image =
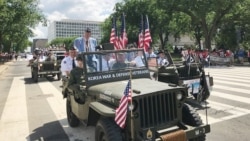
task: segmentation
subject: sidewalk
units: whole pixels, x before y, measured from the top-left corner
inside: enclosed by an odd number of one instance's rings
[[[0,64],[0,75],[6,70],[8,69],[9,64],[13,63],[11,62],[13,61],[10,61],[3,64]]]
[[[243,66],[250,67],[250,66],[249,62],[244,62],[243,64],[235,63],[232,65],[237,66]]]

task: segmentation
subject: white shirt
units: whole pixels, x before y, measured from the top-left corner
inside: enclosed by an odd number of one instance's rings
[[[154,52],[151,52],[149,55],[148,51],[146,54],[146,58],[155,57],[157,57],[156,53],[155,55]]]
[[[73,59],[73,58],[69,56],[65,57],[61,62],[61,71],[63,76],[64,76],[68,75],[66,73],[66,71],[70,71],[69,72],[73,69],[73,63],[72,65]],[[77,67],[77,63],[75,59],[74,60]]]
[[[168,66],[169,65],[169,61],[165,58],[159,58],[158,61],[158,65],[161,66]]]
[[[40,55],[38,61],[40,62],[44,62],[45,61],[47,57],[43,55]]]
[[[142,56],[137,56],[134,60],[134,61],[136,65],[136,67],[141,67],[146,65],[144,64]]]
[[[102,59],[102,71],[109,71],[111,69],[110,66],[109,61],[108,61],[103,58]]]

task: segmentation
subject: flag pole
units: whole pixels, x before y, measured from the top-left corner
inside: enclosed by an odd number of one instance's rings
[[[124,23],[123,28],[122,39],[123,49],[127,48],[125,46],[124,40],[125,36],[124,38],[124,33],[126,29],[125,18],[125,14],[123,13],[122,19],[123,21],[123,25]]]
[[[130,111],[131,121],[131,141],[134,141],[134,119],[132,107],[131,107]],[[130,69],[130,82],[131,92],[130,101],[130,105],[132,105],[132,97],[133,93],[132,86],[132,72]]]

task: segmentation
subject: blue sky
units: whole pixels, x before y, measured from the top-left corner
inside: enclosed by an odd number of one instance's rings
[[[50,23],[51,22],[56,20],[67,19],[77,19],[81,20],[100,21],[104,21],[113,11],[114,6],[116,2],[120,2],[123,0],[40,0],[39,8],[40,8]],[[35,32],[35,37],[33,38],[47,38],[47,27],[43,27],[40,23],[36,28],[33,29],[34,34]]]

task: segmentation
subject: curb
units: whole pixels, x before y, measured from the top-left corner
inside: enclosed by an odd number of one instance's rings
[[[2,65],[0,65],[0,75],[6,70],[8,69],[8,66],[4,64]]]
[[[7,62],[3,64],[0,65],[0,75],[5,71],[7,70],[9,65],[13,63],[14,62],[11,61]]]

